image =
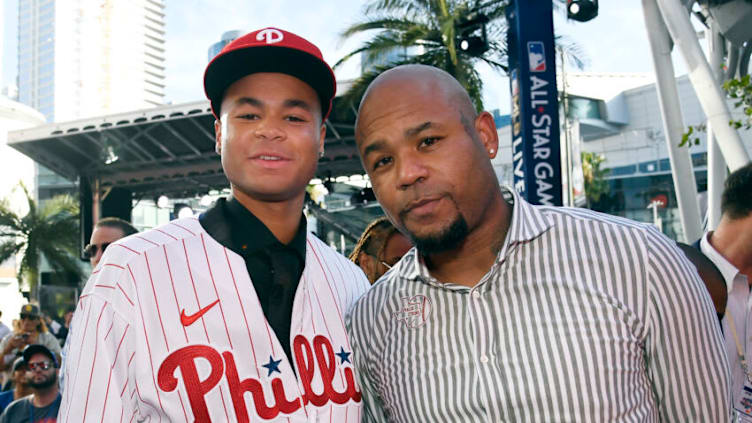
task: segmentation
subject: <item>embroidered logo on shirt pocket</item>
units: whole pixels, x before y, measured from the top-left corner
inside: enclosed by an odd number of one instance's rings
[[[397,321],[402,323],[409,329],[419,328],[425,324],[431,312],[431,302],[427,296],[419,294],[411,297],[401,297],[401,309],[393,314]]]

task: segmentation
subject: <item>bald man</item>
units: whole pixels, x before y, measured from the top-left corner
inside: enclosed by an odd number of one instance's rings
[[[412,65],[397,67],[380,75],[369,87],[361,103],[356,128],[356,144],[377,197],[392,222],[417,245],[358,302],[348,318],[354,361],[363,391],[365,422],[634,421],[726,421],[729,416],[729,389],[725,358],[712,304],[696,271],[677,246],[651,226],[586,210],[531,205],[509,188],[500,188],[490,161],[497,154],[498,138],[492,115],[474,111],[469,96],[453,77],[436,68]]]

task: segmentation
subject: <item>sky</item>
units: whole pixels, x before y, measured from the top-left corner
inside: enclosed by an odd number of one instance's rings
[[[227,2],[203,0],[166,0],[166,101],[175,104],[203,99],[202,76],[208,60],[207,53],[209,46],[220,39],[223,32],[234,29],[249,31],[268,26],[276,26],[296,33],[310,40],[321,49],[325,59],[332,65],[347,52],[357,47],[364,38],[343,41],[339,34],[347,26],[362,19],[363,0],[292,0]],[[578,44],[585,54],[588,64],[584,71],[601,72],[652,72],[652,62],[640,2],[636,1],[600,1],[599,17],[587,23],[567,22],[562,11],[555,12],[555,32]],[[17,0],[3,0],[2,86],[14,82],[16,75],[16,42]],[[508,114],[510,107],[508,78],[485,66],[478,67],[484,82],[484,104],[488,110],[497,108]],[[338,79],[355,77],[359,71],[359,58],[355,57],[335,71]],[[678,64],[677,73],[682,73],[682,66]]]

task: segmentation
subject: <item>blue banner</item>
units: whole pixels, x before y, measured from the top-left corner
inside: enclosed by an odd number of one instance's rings
[[[559,124],[559,112],[557,95],[552,6],[551,0],[513,0],[506,8],[508,24],[508,48],[510,83],[512,99],[512,130],[513,180],[515,189],[531,204],[562,206],[562,185]]]

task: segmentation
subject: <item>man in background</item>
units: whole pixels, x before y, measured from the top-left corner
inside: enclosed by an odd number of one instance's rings
[[[106,217],[101,219],[97,222],[91,235],[90,242],[84,249],[84,256],[89,259],[93,269],[95,269],[101,259],[102,255],[108,246],[118,240],[138,232],[134,226],[125,220],[115,217]]]
[[[728,297],[724,316],[722,323],[726,352],[730,369],[732,388],[732,400],[735,412],[748,419],[752,419],[752,370],[748,353],[752,352],[752,338],[747,335],[752,328],[750,294],[750,284],[752,284],[752,162],[730,174],[726,180],[721,202],[722,215],[718,227],[713,231],[707,232],[700,240],[700,251],[716,265],[723,276],[728,292]]]
[[[58,362],[56,356],[42,344],[33,344],[24,349],[23,358],[26,365],[26,377],[33,394],[16,400],[9,405],[0,417],[0,423],[56,423],[61,400],[57,382],[58,370]]]
[[[0,415],[10,403],[16,400],[29,395],[32,394],[31,388],[29,386],[26,377],[26,364],[23,357],[18,357],[13,364],[10,381],[11,383],[8,389],[0,393]]]

